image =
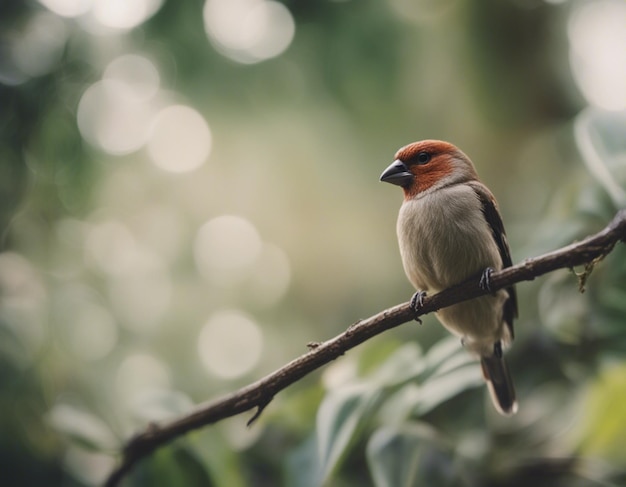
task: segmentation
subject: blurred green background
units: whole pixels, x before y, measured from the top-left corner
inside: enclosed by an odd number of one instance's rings
[[[2,0],[0,8],[0,462],[4,486],[90,486],[102,484],[124,440],[150,422],[176,417],[197,404],[253,381],[306,351],[306,342],[329,339],[357,320],[409,299],[413,291],[403,274],[394,231],[401,192],[377,181],[398,147],[426,137],[450,140],[468,154],[499,201],[516,263],[600,230],[626,201],[626,3],[622,0],[284,0],[215,0],[179,2],[160,0]],[[564,270],[519,286],[520,308],[516,342],[508,354],[521,408],[515,418],[500,418],[491,407],[476,364],[430,315],[422,326],[407,324],[372,340],[277,396],[254,427],[245,428],[246,414],[184,437],[140,464],[125,485],[248,486],[528,486],[626,485],[626,254],[622,244],[595,269],[581,295],[574,273]]]

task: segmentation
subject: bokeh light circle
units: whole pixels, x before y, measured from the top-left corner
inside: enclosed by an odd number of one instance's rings
[[[103,26],[116,29],[131,29],[141,24],[156,12],[161,6],[163,0],[92,0],[92,13],[94,18]]]
[[[292,41],[295,33],[295,22],[289,10],[282,3],[265,0],[207,0],[204,9],[204,20],[206,33],[215,48],[228,57],[238,62],[248,64],[255,63],[278,56],[288,48]]]
[[[54,13],[60,16],[70,18],[77,17],[89,11],[93,0],[39,0],[40,3]]]
[[[147,145],[147,151],[152,161],[160,168],[169,172],[179,173],[191,171],[201,166],[209,156],[212,139],[210,130],[204,118],[193,108],[181,105],[174,105],[165,108],[156,116],[151,128],[150,135]]]
[[[56,15],[44,11],[33,15],[25,26],[19,39],[11,43],[11,59],[23,74],[31,77],[43,75],[51,71],[62,58],[65,45],[69,36],[69,32],[65,22]]]
[[[218,284],[227,281],[236,280],[249,272],[261,252],[262,246],[262,241],[254,225],[244,218],[231,215],[224,215],[213,219],[204,224],[199,230],[195,242],[194,252],[197,268],[207,278]]]
[[[88,263],[93,267],[107,274],[121,276],[125,276],[137,268],[139,250],[137,242],[128,228],[119,221],[112,220],[93,225],[88,231],[85,246],[85,256]]]
[[[45,341],[47,329],[43,326],[48,322],[46,315],[47,292],[43,282],[36,269],[29,260],[14,252],[2,252],[0,256],[0,325],[4,332],[13,336],[20,345],[18,352],[13,358],[24,364],[34,357]],[[14,352],[9,347],[7,352]]]
[[[74,354],[79,358],[85,361],[97,361],[107,356],[117,344],[118,340],[118,330],[113,317],[107,309],[101,306],[91,303],[84,303],[80,306],[74,308],[71,332],[68,337],[69,343]]]
[[[78,105],[77,118],[78,126],[82,136],[93,145],[112,155],[121,155],[134,152],[144,145],[147,135],[147,128],[152,117],[151,109],[142,99],[135,96],[133,91],[127,84],[117,80],[105,79],[91,85],[84,93]]]
[[[171,379],[171,373],[169,367],[158,358],[150,354],[141,352],[136,352],[125,358],[120,365],[117,371],[115,382],[116,392],[126,405],[131,406],[136,399],[148,391],[166,389],[170,387]]]
[[[288,289],[291,279],[291,266],[288,258],[285,252],[274,244],[264,244],[261,252],[254,266],[250,280],[249,297],[254,299],[257,305],[268,306],[276,305],[278,301],[282,298]]]
[[[210,373],[224,379],[233,379],[244,375],[252,370],[257,364],[261,355],[263,343],[263,338],[259,325],[250,317],[239,310],[224,310],[213,315],[200,331],[198,342],[198,350],[200,358],[203,364]]]
[[[160,84],[160,78],[159,73],[154,63],[145,57],[137,54],[127,54],[119,57],[110,62],[104,71],[103,78],[124,83],[127,87],[134,98],[138,100],[147,100],[153,97],[158,92]]]
[[[578,5],[571,15],[568,28],[571,51],[570,58],[574,78],[589,103],[602,109],[615,111],[626,109],[626,3],[622,0],[603,0],[595,2],[585,2]]]

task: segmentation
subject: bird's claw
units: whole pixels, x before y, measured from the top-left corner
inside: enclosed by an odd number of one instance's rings
[[[414,311],[416,315],[414,319],[419,323],[422,324],[422,320],[419,318],[419,314],[424,305],[423,301],[427,294],[425,291],[417,291],[412,297],[410,301],[410,308]]]
[[[479,283],[479,287],[484,291],[488,291],[486,292],[492,293],[491,284],[491,275],[494,271],[494,269],[490,267],[486,267],[488,268],[485,268],[482,274]]]
[[[503,354],[501,341],[497,341],[494,345],[494,355],[498,358],[502,358]]]

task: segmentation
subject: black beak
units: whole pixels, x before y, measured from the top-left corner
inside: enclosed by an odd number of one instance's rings
[[[387,167],[380,177],[380,181],[386,182],[404,187],[410,184],[415,176],[409,171],[407,167],[400,159],[393,161],[393,163]]]

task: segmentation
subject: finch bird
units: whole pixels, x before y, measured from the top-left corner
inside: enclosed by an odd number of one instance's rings
[[[427,293],[436,293],[482,272],[481,287],[489,291],[489,277],[492,272],[512,265],[509,248],[502,221],[494,196],[479,179],[473,163],[465,154],[452,144],[436,140],[425,140],[404,146],[396,153],[394,162],[382,173],[380,180],[403,187],[404,196],[397,222],[397,232],[401,257],[406,275],[417,291],[411,300],[411,307],[418,312]],[[517,299],[513,286],[438,310],[435,315],[445,328],[460,338],[464,347],[480,358],[482,372],[495,407],[501,414],[510,415],[516,412],[517,404],[512,380],[502,353],[511,343],[514,336],[513,321],[517,316]]]

